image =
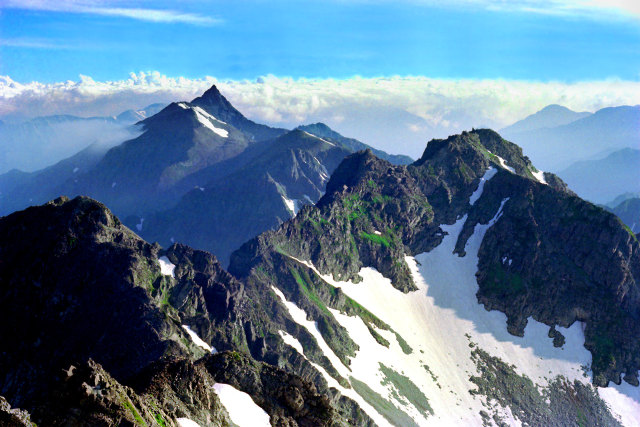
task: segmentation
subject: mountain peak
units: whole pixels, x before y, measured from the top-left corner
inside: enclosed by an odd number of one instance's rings
[[[577,112],[563,106],[556,104],[551,104],[515,123],[502,129],[501,132],[505,134],[511,134],[521,132],[534,131],[539,129],[550,128],[566,125],[591,115],[589,112]]]
[[[191,103],[201,107],[213,114],[213,111],[208,111],[212,108],[216,111],[224,111],[236,115],[242,116],[242,114],[236,109],[231,104],[221,93],[215,85],[213,85],[199,97],[193,99]]]
[[[214,84],[207,90],[203,93],[200,98],[207,99],[217,99],[224,98],[220,91],[218,89],[216,85]]]

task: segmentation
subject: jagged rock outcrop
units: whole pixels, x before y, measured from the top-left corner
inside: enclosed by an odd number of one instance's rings
[[[428,251],[440,242],[443,236],[438,224],[450,224],[467,215],[456,249],[460,256],[476,224],[486,224],[505,202],[498,222],[489,229],[479,253],[478,300],[488,308],[503,311],[508,317],[507,327],[512,334],[522,335],[528,316],[547,324],[567,327],[577,320],[585,322],[586,347],[593,355],[594,384],[605,385],[611,380],[619,384],[621,372],[632,384],[640,367],[636,337],[638,327],[640,266],[638,241],[614,215],[578,198],[555,174],[540,174],[517,146],[503,139],[493,131],[481,129],[429,142],[422,158],[407,167],[393,166],[364,151],[350,156],[337,169],[327,186],[327,193],[314,208],[305,209],[278,230],[266,233],[247,243],[233,255],[229,269],[235,275],[265,281],[264,277],[276,272],[273,280],[279,280],[289,257],[312,261],[321,272],[342,280],[355,279],[361,267],[371,266],[390,279],[395,286],[405,292],[414,289],[402,256]],[[489,166],[498,169],[496,175],[487,183],[479,200],[472,205],[469,200]],[[319,298],[326,304],[335,304],[326,292],[318,290],[307,301]],[[298,305],[310,304],[297,298]],[[349,354],[348,345],[342,352]]]
[[[85,197],[72,199],[60,198],[40,207],[33,207],[0,219],[0,306],[3,318],[0,327],[3,338],[0,349],[0,390],[12,405],[27,409],[38,424],[51,425],[173,425],[176,417],[186,417],[208,425],[228,425],[228,418],[214,394],[206,385],[230,379],[219,372],[215,361],[224,360],[221,370],[245,375],[242,384],[266,411],[286,425],[340,425],[356,408],[355,404],[330,393],[324,381],[304,357],[294,357],[291,349],[286,347],[278,331],[287,329],[288,315],[274,300],[263,299],[253,290],[249,294],[243,284],[224,271],[213,255],[177,244],[165,251],[145,242],[124,226],[104,205]],[[209,352],[201,347],[209,345],[219,351],[232,350],[236,352],[212,355],[212,362],[195,362]],[[321,354],[311,336],[307,345],[310,356]],[[256,361],[264,360],[287,369],[288,373]],[[201,345],[189,335],[194,332],[206,343]],[[366,425],[369,419],[362,415],[356,425]],[[286,396],[289,390],[292,396],[301,395],[304,403]],[[274,381],[281,381],[283,390],[273,389]]]

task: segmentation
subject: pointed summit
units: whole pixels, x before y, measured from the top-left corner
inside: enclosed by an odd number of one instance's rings
[[[229,124],[250,135],[256,141],[271,139],[276,138],[287,131],[283,129],[271,128],[267,126],[256,123],[248,119],[233,106],[222,94],[215,84],[200,96],[194,99],[191,104],[202,108],[218,119]]]

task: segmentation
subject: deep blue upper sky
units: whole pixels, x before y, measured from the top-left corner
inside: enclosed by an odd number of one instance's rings
[[[80,73],[98,80],[122,79],[130,72],[157,70],[169,76],[199,77],[208,75],[223,79],[253,79],[262,75],[345,78],[353,76],[420,75],[438,78],[493,78],[573,81],[615,78],[637,81],[640,77],[640,19],[636,16],[613,15],[596,10],[569,12],[549,10],[527,11],[532,0],[518,0],[525,6],[511,10],[493,10],[485,5],[496,0],[465,0],[475,5],[439,7],[432,1],[233,1],[227,2],[181,1],[171,3],[85,0],[78,8],[78,1],[0,0],[0,74],[21,82],[34,81],[49,82],[77,79]],[[171,11],[163,22],[149,21],[144,12],[126,12],[131,8],[167,10],[189,14],[180,19]],[[582,0],[564,0],[573,4]]]

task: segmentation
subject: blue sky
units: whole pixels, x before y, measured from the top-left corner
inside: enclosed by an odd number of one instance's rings
[[[169,76],[192,78],[211,76],[221,79],[252,79],[265,75],[316,78],[335,78],[391,76],[425,76],[433,78],[501,79],[570,82],[616,78],[633,81],[640,80],[640,10],[629,1],[569,0],[515,0],[511,2],[496,0],[461,0],[442,7],[437,1],[348,1],[178,1],[174,2],[77,0],[0,0],[0,73],[20,82],[38,81],[46,83],[77,79],[80,74],[99,80],[120,80],[132,72],[156,69]],[[602,4],[615,4],[617,9],[603,9]]]

